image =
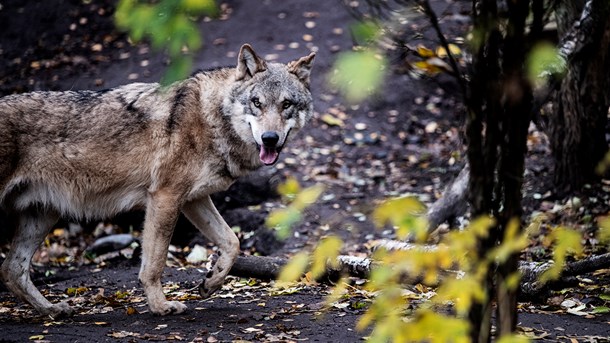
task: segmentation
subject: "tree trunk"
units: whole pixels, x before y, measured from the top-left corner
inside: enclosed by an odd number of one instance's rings
[[[605,134],[607,122],[608,109],[610,105],[610,32],[610,0],[590,0],[590,10],[585,5],[585,0],[565,0],[560,2],[557,12],[558,29],[560,36],[573,40],[579,49],[568,59],[567,70],[557,97],[557,102],[548,124],[551,146],[555,163],[554,179],[559,190],[567,192],[577,190],[585,183],[593,181],[599,176],[595,174],[595,169],[608,150]],[[573,37],[569,36],[575,27],[579,33]]]

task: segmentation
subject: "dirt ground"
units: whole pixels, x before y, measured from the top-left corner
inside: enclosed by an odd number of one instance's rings
[[[338,234],[345,242],[344,254],[365,256],[371,241],[395,237],[392,230],[376,229],[369,218],[374,206],[390,196],[412,194],[429,204],[439,196],[446,182],[459,172],[464,160],[460,136],[460,108],[456,85],[447,77],[440,76],[430,80],[414,80],[405,71],[405,65],[395,55],[383,87],[373,99],[357,105],[347,105],[325,82],[338,53],[353,48],[349,26],[355,19],[339,1],[236,0],[223,2],[221,19],[200,21],[205,47],[197,53],[195,67],[202,69],[234,65],[239,47],[248,41],[264,58],[286,62],[315,50],[317,54],[312,79],[316,113],[311,125],[294,137],[274,167],[262,170],[227,192],[216,196],[215,201],[230,225],[238,228],[244,252],[286,257],[315,245],[323,235]],[[356,342],[368,334],[354,329],[366,298],[358,292],[325,310],[324,296],[330,291],[325,285],[305,284],[280,292],[265,282],[232,278],[211,299],[201,300],[195,288],[204,276],[204,268],[187,264],[185,258],[195,245],[205,246],[210,253],[214,250],[182,219],[175,235],[170,258],[164,276],[168,296],[182,300],[190,307],[186,314],[160,317],[148,313],[137,279],[138,257],[130,258],[131,250],[91,262],[84,258],[82,252],[100,234],[128,232],[131,226],[138,231],[142,215],[128,214],[106,223],[60,223],[37,258],[32,278],[51,300],[68,299],[79,309],[75,317],[56,321],[39,317],[0,286],[0,342],[20,342],[35,338],[52,342],[137,341],[275,341]],[[0,95],[36,90],[103,89],[131,82],[157,82],[166,68],[166,58],[143,44],[133,46],[113,26],[114,1],[57,1],[47,2],[0,1],[0,21],[5,29],[0,36]],[[556,194],[550,184],[551,164],[544,136],[533,130],[530,137],[524,203],[526,213],[545,212],[560,206],[550,217],[548,225],[561,223],[580,226],[585,236],[594,226],[580,219],[609,213],[610,184],[593,185],[578,195],[579,207]],[[606,315],[573,315],[557,304],[520,304],[520,328],[531,337],[552,341],[602,342],[610,340],[610,317]],[[262,226],[268,212],[283,205],[272,190],[283,179],[293,176],[305,186],[321,182],[326,188],[321,200],[305,212],[303,220],[288,239],[280,243]],[[444,13],[443,27],[459,36],[464,27],[463,14],[468,2],[444,0],[432,2],[439,13]],[[594,294],[570,290],[563,293],[561,300],[575,298],[589,306],[606,304]],[[599,294],[610,293],[601,275],[588,276]],[[84,239],[72,235],[70,228],[84,227]],[[536,257],[533,249],[525,257]]]

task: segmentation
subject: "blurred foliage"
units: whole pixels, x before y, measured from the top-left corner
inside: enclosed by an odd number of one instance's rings
[[[547,84],[549,77],[561,77],[564,73],[567,66],[566,62],[559,53],[557,48],[548,42],[537,44],[532,48],[528,56],[526,63],[528,78],[533,85],[537,87],[542,87]]]
[[[442,46],[438,46],[434,51],[420,44],[415,48],[415,54],[422,60],[416,61],[410,64],[414,69],[421,73],[426,74],[429,76],[434,76],[442,72],[447,72],[452,73],[454,72],[451,66],[445,61],[449,58],[449,53],[455,58],[459,58],[462,54],[462,50],[455,44],[448,44],[448,48],[449,52],[448,54],[447,49]],[[463,60],[459,59],[458,62],[463,62]]]
[[[384,56],[369,49],[364,49],[356,51],[340,53],[335,64],[335,68],[330,77],[330,82],[332,86],[338,88],[349,102],[356,102],[360,101],[374,93],[381,85],[386,67],[386,61]]]
[[[165,85],[184,78],[190,73],[192,66],[192,57],[189,53],[198,50],[202,45],[202,39],[198,28],[194,21],[197,16],[204,15],[213,15],[217,14],[217,8],[214,0],[166,0],[154,1],[120,0],[115,15],[116,24],[119,28],[128,32],[131,40],[137,42],[147,39],[151,42],[152,47],[157,50],[166,49],[170,63],[161,83]]]
[[[397,239],[402,240],[407,239],[410,233],[415,232],[415,237],[417,241],[423,241],[427,235],[427,224],[425,219],[422,215],[426,213],[426,207],[414,197],[402,197],[387,201],[377,207],[373,213],[373,218],[376,225],[380,227],[384,225],[388,222],[394,223],[396,226]],[[413,216],[404,216],[405,213],[411,214]]]
[[[610,170],[610,151],[608,151],[604,157],[599,163],[596,168],[595,172],[599,175],[602,175]]]
[[[274,228],[277,232],[278,238],[283,239],[287,238],[291,233],[291,227],[302,219],[302,211],[317,200],[324,190],[323,185],[316,185],[303,189],[294,178],[289,178],[287,181],[278,187],[278,192],[285,198],[292,201],[289,205],[284,208],[274,210],[268,217],[266,221],[267,227]]]
[[[553,263],[550,269],[547,270],[540,278],[540,282],[547,282],[559,278],[565,264],[566,258],[570,255],[581,255],[583,249],[581,241],[582,238],[580,233],[572,229],[564,227],[557,227],[546,238],[555,244],[553,251]]]
[[[350,25],[350,30],[353,38],[358,45],[363,46],[370,44],[375,42],[378,37],[380,36],[381,32],[380,28],[378,24],[372,21],[362,21]]]
[[[599,227],[598,238],[601,242],[605,244],[610,245],[610,212],[609,215],[600,219],[598,223]]]
[[[352,37],[361,46],[353,51],[340,53],[335,62],[331,73],[328,78],[330,85],[342,92],[348,102],[356,102],[361,101],[375,92],[380,86],[383,81],[385,71],[387,67],[386,57],[372,46],[381,33],[379,26],[371,21],[365,21],[352,25],[350,28]]]
[[[413,197],[403,197],[385,201],[374,210],[373,218],[377,226],[392,225],[402,237],[412,236],[419,238],[412,249],[390,251],[379,247],[371,257],[375,261],[364,289],[375,296],[357,324],[357,329],[373,328],[368,340],[372,342],[400,342],[415,341],[438,342],[470,342],[468,314],[472,305],[488,298],[483,286],[490,271],[527,247],[529,240],[528,234],[538,234],[537,229],[520,230],[520,221],[515,218],[508,223],[502,242],[482,256],[478,252],[480,241],[488,236],[489,232],[496,224],[495,219],[485,216],[474,219],[465,229],[448,232],[433,249],[423,243],[427,240],[426,233],[425,206]],[[300,252],[282,269],[278,281],[279,287],[288,287],[291,283],[301,280],[311,282],[321,277],[329,268],[335,270],[339,267],[337,259],[343,244],[340,238],[333,236],[323,237],[312,253]],[[279,187],[281,194],[293,202],[285,208],[273,211],[268,222],[274,226],[280,225],[289,231],[295,220],[286,220],[283,213],[289,211],[296,216],[321,195],[320,185],[302,189],[294,179],[289,179]],[[559,227],[554,229],[548,238],[554,246],[554,265],[544,276],[543,282],[557,278],[568,256],[582,251],[579,233],[570,229]],[[410,294],[404,291],[404,284],[417,282],[438,286],[430,301],[420,304],[412,304]],[[343,278],[336,285],[328,298],[329,302],[337,301],[344,294],[347,284]],[[519,287],[520,274],[516,273],[506,279],[505,289],[513,290]],[[501,342],[527,342],[527,338],[515,335],[501,337]],[[610,219],[605,218],[600,221],[601,232],[610,232]]]

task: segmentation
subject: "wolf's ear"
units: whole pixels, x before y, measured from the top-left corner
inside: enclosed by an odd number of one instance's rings
[[[249,44],[244,44],[241,48],[238,56],[236,80],[248,79],[254,76],[258,72],[266,70],[267,66],[266,62],[257,55]]]
[[[287,66],[289,72],[295,74],[308,88],[310,83],[310,72],[313,65],[313,60],[315,56],[314,51],[307,56],[301,58],[295,61],[290,62]]]

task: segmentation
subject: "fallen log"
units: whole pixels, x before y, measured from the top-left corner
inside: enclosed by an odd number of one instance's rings
[[[520,297],[527,299],[542,301],[550,291],[570,285],[574,285],[577,281],[576,276],[602,269],[610,268],[610,253],[600,255],[593,256],[567,264],[559,279],[544,284],[538,281],[541,275],[552,266],[552,262],[537,263],[533,262],[521,262],[519,267],[522,277],[520,288]],[[272,280],[277,278],[282,267],[288,263],[288,259],[275,257],[265,257],[245,255],[239,257],[230,271],[230,275],[241,277],[250,277],[265,280]],[[370,258],[341,255],[337,257],[339,268],[328,267],[326,275],[319,280],[324,281],[337,281],[341,274],[364,279],[368,279],[371,272],[377,263]],[[428,250],[436,248],[431,245],[419,245],[394,241],[383,241],[377,246],[384,246],[391,250],[399,250],[420,249]],[[439,275],[438,282],[448,277],[462,278],[464,273],[457,270],[443,270]],[[424,282],[420,275],[405,275],[400,276],[401,282],[408,284],[415,284]],[[436,284],[429,284],[429,286],[436,286]]]
[[[455,179],[445,188],[441,197],[430,206],[427,213],[428,227],[428,231],[431,232],[437,229],[439,225],[443,224],[445,222],[449,222],[456,217],[463,216],[466,212],[468,208],[468,202],[467,198],[468,192],[468,186],[470,175],[470,171],[469,164],[466,164]]]

